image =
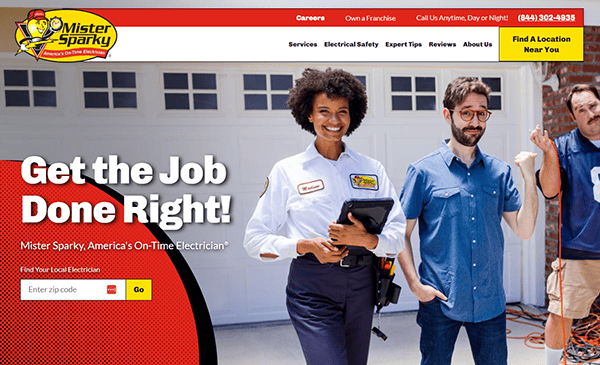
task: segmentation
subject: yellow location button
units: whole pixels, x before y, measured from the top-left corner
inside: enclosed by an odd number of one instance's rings
[[[500,27],[499,32],[499,61],[583,61],[584,57],[584,36],[583,27]]]
[[[127,279],[126,282],[126,300],[152,300],[152,279]]]

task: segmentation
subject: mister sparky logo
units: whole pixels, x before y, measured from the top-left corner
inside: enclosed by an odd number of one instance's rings
[[[109,21],[93,13],[77,10],[57,10],[45,11],[37,9],[29,11],[26,19],[21,22],[16,22],[17,28],[15,39],[19,47],[15,55],[26,53],[36,58],[56,62],[77,62],[89,60],[97,57],[106,58],[110,49],[115,45],[117,36],[115,28]]]

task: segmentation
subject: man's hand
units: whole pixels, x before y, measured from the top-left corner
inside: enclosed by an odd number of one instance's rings
[[[330,240],[323,237],[315,237],[317,238],[299,240],[297,246],[298,253],[302,255],[308,253],[312,253],[316,256],[320,263],[336,263],[340,261],[349,254],[345,246],[337,246]]]
[[[352,213],[348,213],[348,218],[354,224],[339,224],[334,222],[330,223],[328,231],[330,238],[336,242],[336,244],[359,246],[372,250],[376,248],[378,243],[378,237],[367,232],[362,222],[353,216]]]
[[[536,153],[526,152],[520,152],[515,158],[515,163],[520,169],[524,179],[525,184],[524,189],[524,201],[521,207],[516,211],[504,211],[503,216],[509,226],[521,239],[528,240],[533,234],[537,217],[539,203],[536,188],[536,180],[534,168]],[[543,156],[548,156],[548,153]]]
[[[530,136],[530,140],[539,148],[545,153],[549,153],[554,151],[553,141],[548,137],[548,131],[546,130],[542,133],[539,123],[532,132]]]
[[[516,166],[518,166],[520,169],[524,179],[535,180],[535,158],[539,155],[536,153],[534,153],[523,151],[516,156],[514,161]]]
[[[428,285],[425,285],[419,282],[414,286],[416,287],[411,287],[411,290],[415,295],[419,301],[424,303],[431,301],[437,297],[438,298],[445,301],[447,300],[447,297],[442,293],[433,287]]]
[[[421,283],[415,267],[412,250],[411,235],[417,223],[417,219],[407,219],[406,223],[405,240],[405,248],[398,256],[399,263],[409,285],[410,289],[420,302],[428,302],[437,297],[444,301],[448,298],[442,293],[430,285],[425,285]]]
[[[557,155],[554,148],[554,144],[548,136],[548,131],[546,130],[543,134],[539,125],[537,125],[534,131],[531,133],[530,140],[544,152],[542,164],[540,168],[539,178],[541,190],[546,197],[552,197],[557,196],[560,190],[560,176],[558,167],[559,163]]]

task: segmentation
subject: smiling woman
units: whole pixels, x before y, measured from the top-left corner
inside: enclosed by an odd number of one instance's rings
[[[286,291],[288,312],[301,342],[307,364],[364,365],[367,361],[374,304],[374,280],[372,267],[376,261],[375,257],[394,257],[402,250],[405,225],[404,215],[398,203],[394,205],[381,234],[375,235],[368,233],[362,223],[349,214],[350,225],[332,223],[338,216],[344,201],[351,198],[397,198],[396,192],[381,163],[349,149],[342,139],[350,134],[361,124],[367,109],[367,97],[362,83],[349,72],[328,69],[324,71],[306,69],[290,91],[288,104],[297,123],[317,138],[304,152],[280,161],[273,167],[255,211],[247,226],[244,245],[249,255],[263,261],[271,261],[292,258]],[[357,177],[368,179],[368,183],[356,184]]]
[[[290,95],[288,103],[297,122],[304,129],[316,135],[312,122],[308,118],[313,113],[314,101],[317,95],[324,93],[330,99],[345,98],[348,102],[348,110],[350,114],[350,125],[345,135],[348,136],[360,125],[367,111],[367,97],[362,84],[358,79],[349,73],[341,70],[334,70],[328,69],[324,72],[312,69],[306,69],[303,73],[303,77],[295,81],[297,86],[290,90]]]
[[[348,99],[340,97],[335,99],[331,99],[324,93],[317,95],[314,101],[313,112],[308,119],[313,124],[313,128],[317,136],[315,145],[320,154],[331,160],[337,160],[342,151],[342,138],[346,133],[350,125]]]

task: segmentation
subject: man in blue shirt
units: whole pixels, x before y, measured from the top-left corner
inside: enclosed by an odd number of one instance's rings
[[[477,144],[485,132],[486,124],[491,114],[488,110],[490,88],[476,78],[458,78],[449,84],[445,94],[443,115],[452,132],[451,138],[433,153],[410,165],[400,199],[407,219],[405,249],[399,256],[399,261],[411,290],[420,301],[417,322],[422,329],[420,344],[423,365],[433,364],[437,365],[450,364],[454,347],[460,328],[465,325],[476,364],[507,364],[505,297],[503,286],[503,256],[504,242],[501,223],[503,217],[514,232],[523,239],[528,239],[533,233],[538,207],[534,167],[535,153],[521,152],[515,159],[515,164],[520,167],[525,183],[525,201],[522,205],[519,193],[514,184],[508,164],[494,157],[481,152]],[[418,219],[419,225],[421,263],[417,274],[412,255],[411,236]]]
[[[543,162],[539,172],[539,186],[546,198],[554,198],[561,192],[562,219],[561,232],[561,257],[552,264],[553,271],[549,276],[547,282],[547,292],[550,303],[548,309],[550,313],[545,329],[546,351],[546,364],[557,365],[560,359],[565,343],[570,337],[570,329],[574,318],[584,318],[588,316],[592,304],[600,292],[600,97],[597,90],[593,85],[573,85],[566,103],[572,119],[577,125],[576,129],[555,139],[556,151],[546,131],[543,135],[539,124],[531,135],[531,139],[543,152]],[[566,333],[562,333],[563,323]]]

